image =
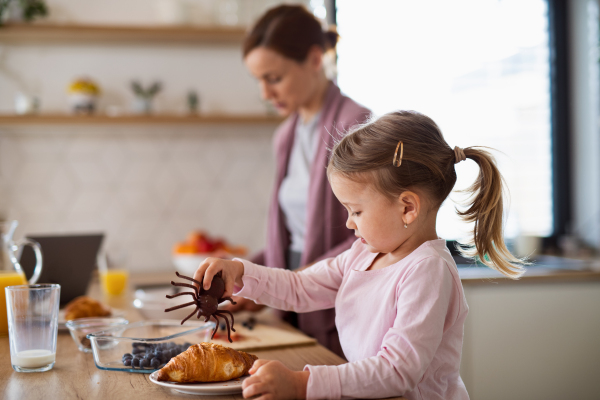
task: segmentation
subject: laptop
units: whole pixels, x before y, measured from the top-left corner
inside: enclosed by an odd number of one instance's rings
[[[37,283],[55,283],[61,285],[60,302],[61,307],[78,296],[85,295],[92,276],[92,272],[96,265],[97,258],[104,236],[101,232],[91,234],[79,234],[43,236],[32,235],[26,237],[40,244],[43,258],[42,271]],[[20,263],[27,277],[32,276],[35,266],[35,255],[30,246],[25,246],[20,257]]]

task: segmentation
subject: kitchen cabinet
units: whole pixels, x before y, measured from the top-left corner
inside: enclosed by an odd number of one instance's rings
[[[461,374],[472,400],[517,399],[597,399],[600,392],[600,381],[597,376],[600,369],[600,280],[595,279],[576,282],[548,279],[545,283],[541,280],[527,280],[506,283],[490,281],[473,284],[463,281],[469,312],[466,322],[461,369]]]

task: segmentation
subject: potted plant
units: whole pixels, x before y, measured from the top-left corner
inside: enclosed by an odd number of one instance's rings
[[[37,17],[48,16],[48,8],[43,0],[0,0],[0,25],[7,21],[14,22],[32,21]]]
[[[145,90],[140,83],[134,80],[131,85],[133,91],[136,97],[133,106],[133,112],[140,114],[150,114],[152,111],[152,101],[154,97],[162,88],[161,82],[156,82],[151,85]]]

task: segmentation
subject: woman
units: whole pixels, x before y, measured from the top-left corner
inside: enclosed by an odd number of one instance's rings
[[[353,231],[346,228],[347,213],[332,192],[326,176],[329,148],[352,126],[367,121],[370,111],[342,95],[339,88],[325,76],[323,61],[324,52],[334,49],[338,36],[335,32],[324,32],[319,21],[302,6],[283,5],[270,10],[259,19],[244,41],[243,52],[245,65],[259,83],[262,97],[272,103],[279,113],[287,118],[276,132],[274,140],[276,163],[276,181],[268,213],[267,244],[265,249],[253,258],[253,262],[275,268],[299,269],[322,259],[335,256],[350,248],[355,239]],[[336,329],[334,309],[301,314],[286,313],[286,319],[339,355],[343,356]],[[230,306],[230,310],[257,310],[263,307],[242,298],[237,298],[238,305]]]

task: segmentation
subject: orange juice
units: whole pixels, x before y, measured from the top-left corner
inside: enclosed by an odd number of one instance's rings
[[[102,287],[105,293],[111,295],[118,295],[122,293],[125,289],[127,285],[128,273],[126,270],[109,270],[100,273]]]
[[[7,312],[5,291],[4,288],[8,286],[19,285],[23,285],[27,284],[27,282],[24,275],[13,271],[0,271],[0,291],[1,289],[0,298],[0,336],[6,336],[8,333],[8,329]]]

